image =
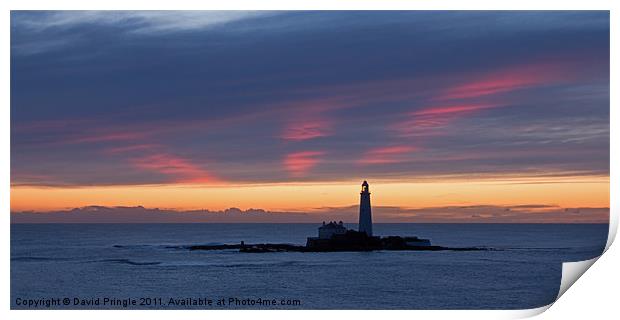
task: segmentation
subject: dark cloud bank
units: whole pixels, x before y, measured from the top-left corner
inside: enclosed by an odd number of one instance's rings
[[[89,206],[63,211],[37,212],[11,212],[11,223],[318,223],[322,221],[337,220],[353,223],[357,223],[357,205],[345,207],[334,207],[318,208],[310,213],[296,212],[274,212],[257,209],[241,210],[237,208],[230,208],[223,211],[197,210],[185,211],[166,209],[135,207],[119,207]],[[414,222],[423,223],[609,223],[609,208],[562,208],[557,206],[545,205],[494,206],[490,205],[472,205],[470,206],[451,206],[420,208],[408,208],[381,206],[373,207],[374,221],[380,223]]]

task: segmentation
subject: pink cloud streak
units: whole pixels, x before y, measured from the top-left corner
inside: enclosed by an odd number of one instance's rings
[[[300,141],[323,137],[331,135],[331,122],[323,119],[317,119],[313,120],[299,121],[294,121],[288,124],[285,129],[281,137],[286,140]]]
[[[475,98],[514,91],[527,88],[564,82],[573,78],[572,71],[569,66],[550,63],[536,63],[532,64],[516,66],[499,70],[484,74],[475,75],[468,80],[458,85],[449,88],[443,91],[436,99],[439,100],[447,100]]]
[[[284,165],[289,174],[294,177],[298,177],[305,176],[307,172],[317,165],[321,160],[319,157],[323,156],[325,153],[321,151],[303,151],[287,154],[284,160]]]
[[[453,105],[433,107],[428,107],[408,113],[408,118],[395,124],[392,128],[398,132],[403,136],[426,135],[433,135],[442,134],[436,130],[446,126],[452,122],[471,114],[479,111],[493,108],[501,106],[496,104],[461,104],[457,105]]]
[[[136,145],[131,145],[115,147],[104,149],[104,153],[111,154],[118,154],[134,152],[140,151],[151,150],[156,148],[160,146],[159,145],[153,144],[134,144]]]
[[[217,182],[218,180],[212,174],[196,164],[187,159],[166,153],[159,153],[130,159],[131,164],[138,169],[148,171],[150,171],[167,175],[172,176],[176,182],[187,183],[198,183]]]
[[[388,147],[381,147],[369,150],[364,155],[357,163],[368,165],[369,164],[386,164],[393,163],[406,162],[407,160],[406,155],[419,149],[411,146],[390,146]]]
[[[73,143],[88,143],[99,142],[122,141],[132,141],[144,138],[146,134],[135,132],[118,132],[114,133],[110,133],[94,135],[80,137],[66,142]]]

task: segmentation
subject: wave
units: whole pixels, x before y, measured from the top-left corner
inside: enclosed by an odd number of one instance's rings
[[[113,248],[124,249],[141,249],[145,248],[166,249],[188,249],[189,247],[190,246],[185,245],[181,245],[159,244],[150,244],[128,245],[119,245],[117,244],[112,246]]]
[[[151,265],[158,265],[162,263],[160,262],[139,262],[128,259],[104,259],[102,260],[91,261],[94,262],[105,262],[123,264],[134,265],[138,266]]]
[[[120,245],[117,244],[112,246],[112,247],[117,248],[126,248],[130,249],[137,248],[144,248],[159,247],[164,245],[141,244],[131,245]]]
[[[28,256],[24,256],[22,257],[13,257],[12,256],[11,261],[31,262],[48,261],[65,261],[70,260],[69,258],[49,257]]]
[[[576,247],[510,247],[502,248],[503,250],[518,251],[574,251],[602,251],[605,247],[595,246],[583,246],[579,247],[575,246]]]
[[[311,265],[306,263],[298,261],[269,262],[261,263],[238,263],[226,264],[208,263],[192,261],[193,262],[166,262],[161,264],[161,266],[170,267],[185,267],[200,266],[204,267],[227,268],[253,268],[276,267],[283,267],[297,265]]]
[[[84,263],[84,262],[99,263],[114,263],[134,265],[158,265],[162,262],[141,262],[135,261],[128,259],[111,259],[78,261],[81,259],[76,259],[57,257],[51,257],[29,256],[22,256],[20,257],[12,257],[10,261],[21,262],[34,262],[57,261],[74,261]]]

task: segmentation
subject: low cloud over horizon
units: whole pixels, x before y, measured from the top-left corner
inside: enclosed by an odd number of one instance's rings
[[[41,212],[29,211],[11,212],[11,223],[320,223],[324,221],[343,221],[347,223],[357,223],[358,215],[358,205],[342,207],[332,207],[318,208],[308,212],[267,211],[262,209],[247,209],[231,208],[219,211],[203,210],[181,210],[120,206],[116,207],[96,206],[88,206],[66,210]],[[589,207],[567,208],[551,205],[529,204],[513,206],[478,205],[415,208],[405,208],[393,206],[373,206],[373,222],[378,223],[609,223],[609,208],[595,208]]]

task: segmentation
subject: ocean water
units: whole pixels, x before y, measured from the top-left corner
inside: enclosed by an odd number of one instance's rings
[[[413,235],[431,239],[434,245],[461,247],[478,246],[496,249],[491,251],[442,251],[436,252],[394,251],[320,253],[279,252],[275,253],[240,253],[234,250],[212,251],[190,251],[182,247],[188,245],[228,243],[281,243],[304,244],[307,236],[315,236],[318,225],[312,224],[12,224],[11,229],[11,309],[48,309],[79,309],[431,309],[516,309],[540,307],[554,301],[559,289],[562,262],[590,259],[601,254],[608,235],[608,224],[374,224],[375,235]]]

